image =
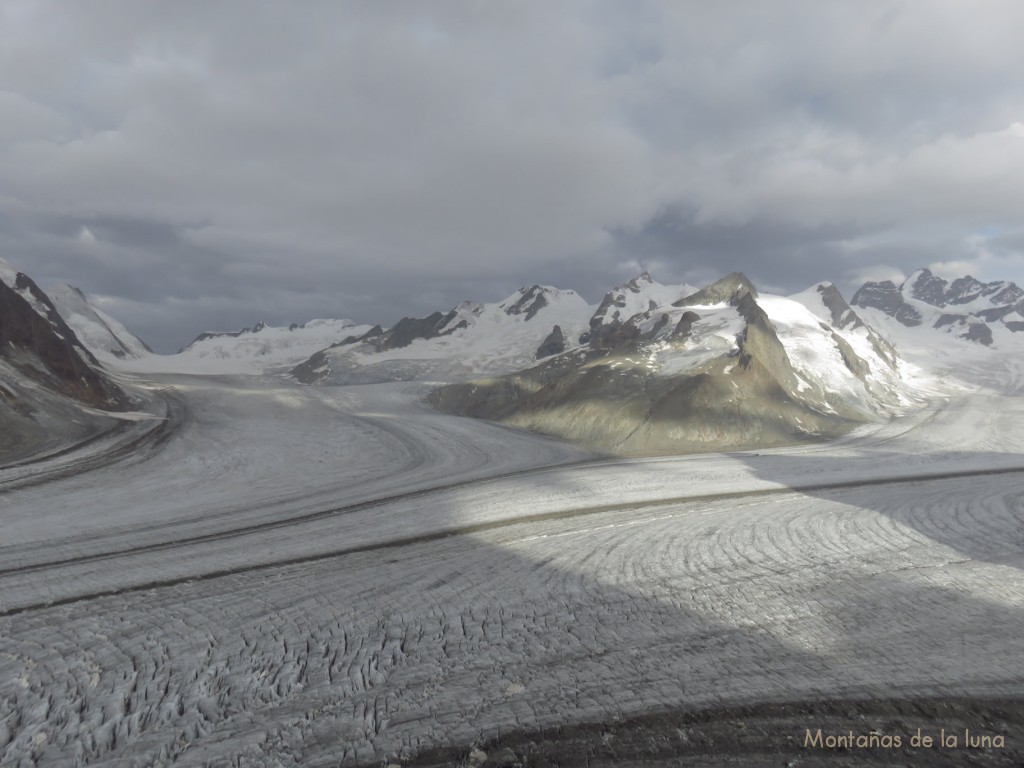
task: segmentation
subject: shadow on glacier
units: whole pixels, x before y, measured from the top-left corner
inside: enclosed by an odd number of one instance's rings
[[[657,528],[603,528],[598,517],[585,516],[539,533],[527,525],[276,567],[33,612],[0,623],[6,654],[0,660],[0,695],[22,713],[47,711],[44,701],[60,701],[42,726],[53,738],[37,743],[33,729],[18,730],[0,756],[5,765],[56,764],[81,750],[83,759],[146,766],[186,742],[189,765],[375,765],[445,746],[464,756],[472,743],[506,742],[518,733],[540,745],[575,724],[622,722],[654,712],[693,712],[767,702],[806,702],[805,719],[781,720],[775,731],[798,739],[815,721],[819,701],[949,695],[1021,687],[1019,660],[1024,654],[1024,611],[950,587],[923,586],[895,573],[865,574],[860,564],[839,562],[809,573],[784,560],[766,561],[761,551],[739,552],[723,533],[708,545],[685,518]],[[697,730],[666,733],[663,748],[683,754],[701,748]],[[21,657],[46,670],[69,667],[68,674],[18,683]],[[560,765],[583,765],[607,746],[598,739],[590,750],[564,758]],[[109,734],[81,748],[86,732]],[[777,748],[792,758],[804,753],[791,746]],[[1016,739],[1024,735],[1020,721],[1009,723]],[[867,727],[896,728],[892,723],[869,721]],[[116,712],[104,703],[116,693]]]
[[[303,759],[316,766],[337,758],[340,737],[354,763],[371,765],[385,757],[407,757],[433,746],[488,742],[518,732],[534,732],[542,744],[545,731],[585,723],[611,723],[653,712],[688,712],[767,701],[807,702],[807,725],[813,725],[816,702],[832,699],[878,699],[988,692],[1020,691],[1020,671],[1014,662],[1024,650],[1024,612],[953,588],[919,585],[897,574],[865,575],[859,563],[835,563],[829,569],[807,574],[785,562],[765,564],[761,557],[723,559],[704,569],[686,565],[690,540],[632,539],[624,532],[572,531],[533,542],[467,536],[401,548],[384,558],[373,552],[345,559],[344,573],[356,585],[339,584],[335,567],[326,562],[302,573],[305,589],[326,577],[334,590],[328,604],[345,618],[347,655],[332,662],[350,681],[297,693],[314,701],[344,692],[345,705],[302,742]],[[298,588],[272,596],[271,610],[295,621],[324,613],[324,597],[306,595]],[[325,670],[318,643],[296,663]],[[804,722],[786,722],[778,727],[799,738]],[[561,764],[586,764],[587,755],[580,755]],[[687,751],[686,741],[674,733],[681,754]],[[360,683],[352,684],[351,670],[359,670]]]
[[[729,455],[744,462],[756,477],[796,489],[797,493],[879,513],[905,528],[974,560],[1024,568],[1024,456],[1016,453],[975,452],[951,452],[922,459],[903,452],[873,452],[848,456],[806,454],[794,455],[746,452]]]

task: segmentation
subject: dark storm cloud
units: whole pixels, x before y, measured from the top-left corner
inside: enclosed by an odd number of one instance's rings
[[[45,282],[68,281],[102,297],[108,308],[162,349],[176,348],[208,327],[290,322],[331,314],[384,323],[463,300],[497,301],[525,282],[574,287],[592,300],[646,266],[660,279],[699,282],[739,268],[775,291],[798,290],[823,277],[848,285],[868,275],[905,273],[924,263],[985,277],[1022,277],[1020,200],[1024,194],[1024,51],[1017,38],[1024,6],[1010,1],[970,5],[936,0],[814,4],[791,2],[486,3],[52,2],[0,0],[0,255]]]
[[[857,228],[849,223],[800,227],[781,220],[751,220],[730,224],[714,221],[700,221],[694,212],[662,211],[638,230],[614,231],[617,252],[670,271],[672,279],[701,284],[731,271],[742,271],[765,288],[803,286],[835,277],[835,264],[842,255],[842,244],[857,233]]]

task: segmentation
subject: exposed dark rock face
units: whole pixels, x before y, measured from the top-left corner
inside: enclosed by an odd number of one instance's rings
[[[616,318],[609,323],[596,326],[589,332],[580,337],[582,343],[589,341],[589,349],[607,352],[637,341],[645,341],[655,338],[663,328],[667,326],[670,321],[670,316],[665,313],[660,314],[646,331],[642,331],[641,327],[651,321],[653,317],[653,310],[649,309],[645,312],[633,316],[624,322]]]
[[[624,285],[607,292],[589,322],[590,330],[582,335],[579,340],[581,344],[589,344],[591,349],[600,350],[612,349],[626,341],[637,338],[640,333],[635,329],[625,328],[632,318],[623,315],[620,311],[627,307],[626,293],[639,294],[654,281],[649,273],[645,271],[630,280]],[[657,303],[649,298],[645,319],[649,319],[650,313],[657,309]]]
[[[330,361],[325,351],[322,350],[315,353],[308,359],[291,370],[289,374],[304,384],[312,384],[322,380],[330,370]]]
[[[642,338],[648,339],[655,338],[662,328],[664,328],[669,323],[670,319],[668,314],[662,313],[648,332],[642,334]],[[648,310],[647,316],[650,315],[651,310]]]
[[[746,326],[738,341],[740,348],[740,365],[746,367],[752,356],[756,358],[775,382],[779,386],[789,395],[794,396],[798,389],[798,379],[790,362],[788,355],[769,318],[751,292],[742,292],[736,302],[736,310],[746,321]]]
[[[970,276],[955,279],[950,286],[947,294],[944,298],[948,303],[955,304],[961,304],[968,303],[984,295],[986,286],[984,284]]]
[[[947,290],[948,286],[947,281],[934,275],[927,269],[922,269],[909,287],[910,297],[938,307],[944,306],[948,300]]]
[[[257,333],[267,326],[261,321],[252,327],[246,327],[236,331],[218,331],[204,332],[199,334],[185,347],[179,350],[179,354],[197,343],[210,339],[221,338],[237,338],[243,335]]]
[[[458,315],[457,310],[453,310],[447,313],[435,312],[425,318],[403,318],[386,332],[365,338],[366,342],[371,344],[378,352],[393,349],[402,348],[408,346],[417,339],[429,339],[452,333],[457,330],[468,326],[467,320],[463,320],[450,327],[446,327]]]
[[[866,381],[866,377],[870,374],[870,366],[868,362],[856,354],[856,353],[847,341],[826,325],[822,324],[821,326],[823,330],[830,333],[832,341],[838,349],[845,366],[856,376],[863,381]]]
[[[960,338],[980,343],[989,347],[993,342],[993,336],[990,326],[971,315],[950,313],[941,315],[933,327],[940,328],[954,325],[964,329],[962,333],[958,334]]]
[[[920,325],[922,321],[922,317],[919,311],[905,301],[899,288],[890,280],[880,282],[866,282],[855,294],[851,303],[855,306],[878,309],[893,317],[905,326],[912,327]]]
[[[613,350],[641,338],[640,330],[635,323],[626,323],[603,326],[591,336],[591,349],[608,351]]]
[[[607,322],[613,322],[619,319],[615,310],[616,308],[620,309],[626,306],[625,298],[621,293],[609,292],[605,294],[601,303],[590,320],[590,325],[592,329],[600,326]]]
[[[594,350],[608,350],[613,349],[626,341],[637,337],[639,333],[633,324],[625,325],[620,320],[615,320],[610,323],[599,325],[591,330],[587,338],[590,348]]]
[[[1016,312],[1024,315],[1024,302],[975,311],[973,315],[987,322],[997,322],[1003,320],[1006,316]]]
[[[1020,302],[1024,299],[1024,290],[1013,283],[1001,282],[987,284],[988,287],[995,286],[1003,286],[991,297],[991,301],[996,304],[1016,304]]]
[[[923,321],[920,312],[905,301],[904,295],[939,308],[961,307],[981,299],[989,299],[986,303],[995,305],[973,310],[943,313],[934,324],[935,328],[961,327],[963,332],[958,334],[959,338],[976,342],[987,346],[993,343],[992,329],[986,323],[1003,322],[1005,327],[1014,332],[1019,322],[1003,320],[1008,316],[1024,309],[1024,291],[1013,283],[1002,281],[983,283],[968,275],[949,282],[933,274],[927,269],[921,269],[913,275],[898,288],[891,282],[865,284],[854,297],[854,305],[880,309],[908,326],[918,325]]]
[[[743,273],[734,272],[702,289],[673,303],[674,307],[679,307],[705,305],[705,306],[726,303],[736,306],[744,294],[749,294],[756,299],[758,293],[755,287]]]
[[[692,311],[688,311],[683,314],[672,333],[671,339],[684,339],[688,337],[692,331],[693,323],[699,320],[700,316],[696,313]]]
[[[520,299],[505,308],[506,315],[517,315],[524,314],[526,320],[530,320],[542,309],[548,304],[544,289],[538,285],[534,285],[528,288],[520,288]]]
[[[57,312],[48,298],[27,275],[18,272],[14,290],[0,280],[0,356],[26,377],[54,391],[91,405],[107,408],[118,408],[127,404],[127,397],[121,389],[97,372],[98,362],[84,347]],[[46,316],[36,311],[22,292],[26,292]]]
[[[817,290],[825,307],[829,310],[831,327],[840,330],[852,330],[863,329],[876,354],[884,360],[890,368],[895,369],[897,365],[898,355],[890,343],[881,337],[871,328],[865,325],[861,319],[845,300],[839,290],[832,283],[822,283],[817,286]],[[840,336],[832,332],[833,341],[837,346],[848,368],[861,379],[865,380],[867,363],[854,353]]]
[[[536,353],[536,359],[540,359],[565,352],[565,339],[561,327],[556,324],[553,328],[552,332],[547,336],[538,349]]]
[[[956,323],[965,324],[968,320],[968,315],[962,314],[948,314],[948,313],[940,316],[933,326],[936,328],[941,328]]]
[[[865,325],[845,300],[837,288],[831,283],[817,285],[817,290],[821,296],[821,300],[830,313],[832,326],[843,330],[859,328]]]
[[[376,325],[365,333],[359,336],[351,335],[339,342],[330,346],[333,347],[357,343],[363,342],[382,335],[384,332],[380,325]]]
[[[927,269],[921,269],[909,286],[910,296],[937,307],[966,304],[981,298],[989,298],[995,304],[1014,304],[1024,299],[1024,292],[1012,282],[998,281],[983,283],[969,275],[954,280],[950,283],[934,275]]]
[[[991,346],[993,342],[993,336],[991,328],[983,322],[970,323],[967,330],[961,337],[971,341],[980,343],[986,346]]]
[[[379,351],[406,347],[416,339],[427,338],[432,338],[439,335],[439,330],[447,320],[451,319],[451,315],[445,315],[440,312],[435,312],[423,318],[403,318],[372,344]]]
[[[649,273],[645,271],[630,280],[624,285],[606,293],[590,321],[591,328],[595,329],[605,324],[613,324],[617,322],[622,322],[628,319],[619,316],[618,310],[624,308],[627,304],[625,296],[626,292],[637,294],[641,293],[645,285],[653,284],[653,279]],[[656,309],[658,304],[650,299],[648,306],[648,311]]]

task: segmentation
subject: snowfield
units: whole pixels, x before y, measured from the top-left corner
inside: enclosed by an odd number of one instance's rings
[[[400,764],[433,747],[468,748],[511,732],[740,704],[935,696],[1020,697],[1024,684],[1024,412],[1020,355],[961,367],[965,382],[930,381],[930,407],[829,443],[764,451],[630,460],[596,456],[533,434],[435,412],[422,402],[429,383],[307,388],[281,377],[150,374],[134,383],[150,392],[152,414],[125,419],[126,428],[46,460],[0,469],[0,764],[7,766],[323,766]]]

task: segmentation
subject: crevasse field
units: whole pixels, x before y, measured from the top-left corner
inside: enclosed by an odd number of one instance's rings
[[[0,471],[0,764],[7,766],[330,766],[402,764],[439,747],[457,756],[509,734],[615,722],[646,715],[777,703],[1017,696],[1024,685],[1024,413],[1018,362],[958,362],[958,381],[939,371],[927,381],[928,406],[898,420],[865,428],[835,442],[784,449],[652,459],[602,458],[529,433],[435,412],[422,402],[426,383],[305,388],[282,376],[143,374],[134,383],[148,392],[149,405],[117,431],[73,451]],[[1006,733],[1005,722],[971,722],[978,729]],[[811,716],[785,726],[798,740]],[[896,726],[868,720],[862,730]]]

